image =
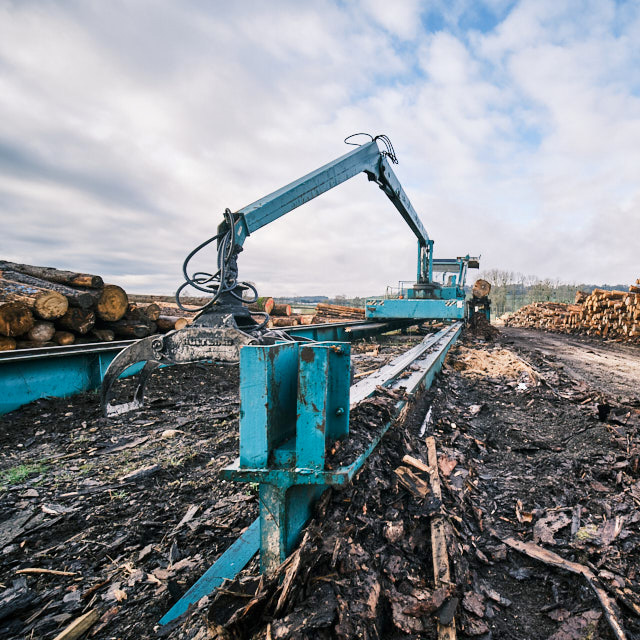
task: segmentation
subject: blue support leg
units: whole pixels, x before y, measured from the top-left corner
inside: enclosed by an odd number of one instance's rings
[[[249,562],[259,549],[260,545],[260,518],[257,518],[244,532],[219,558],[205,573],[160,620],[159,624],[164,625],[174,620],[187,611],[188,607],[197,602],[203,597],[210,594],[221,585],[227,579],[233,579]]]

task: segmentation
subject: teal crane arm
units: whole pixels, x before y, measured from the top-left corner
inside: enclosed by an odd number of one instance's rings
[[[418,240],[419,257],[418,264],[418,279],[421,283],[430,281],[432,276],[432,243],[418,215],[392,169],[387,157],[379,149],[375,140],[365,144],[270,194],[241,209],[234,214],[234,229],[236,246],[241,246],[249,235],[312,199],[348,180],[358,174],[364,172],[370,180],[376,183],[392,202]]]

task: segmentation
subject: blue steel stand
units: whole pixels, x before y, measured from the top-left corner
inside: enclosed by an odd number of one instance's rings
[[[259,484],[260,516],[171,609],[159,622],[166,625],[186,611],[189,605],[211,593],[227,579],[233,579],[260,549],[262,573],[273,571],[294,548],[311,513],[313,503],[326,487],[344,485],[350,482],[375,448],[384,434],[412,397],[430,386],[448,351],[461,332],[462,324],[456,323],[433,335],[373,375],[350,387],[350,345],[346,343],[284,343],[271,346],[244,346],[240,353],[240,456],[236,462],[222,470],[222,478]],[[330,469],[326,467],[326,448],[336,439],[348,436],[349,408],[372,394],[378,386],[406,389],[406,395],[397,401],[394,414],[357,458],[348,465]],[[399,377],[410,366],[410,375]]]
[[[324,472],[327,445],[349,434],[350,343],[313,343],[286,343],[269,346],[248,346],[241,351],[240,376],[240,456],[238,465],[224,470],[222,476],[244,482],[259,482],[261,557],[261,571],[273,571],[291,552],[298,541],[301,531],[311,514],[312,505],[325,488],[321,476],[315,482],[309,483],[309,472]]]
[[[348,476],[335,479],[324,470],[327,447],[334,441],[348,436],[349,421],[350,365],[350,343],[326,342],[309,344],[292,342],[266,346],[245,346],[240,353],[240,457],[235,464],[223,470],[222,477],[243,482],[258,482],[260,516],[161,620],[159,624],[167,624],[185,612],[189,606],[221,585],[225,579],[232,579],[260,549],[261,572],[268,573],[276,569],[292,551],[299,540],[302,529],[310,518],[313,505],[328,484],[343,484]]]

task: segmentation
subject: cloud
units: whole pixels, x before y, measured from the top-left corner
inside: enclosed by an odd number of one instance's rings
[[[215,231],[225,206],[235,211],[347,151],[341,139],[357,130],[390,134],[400,159],[396,172],[435,243],[437,256],[483,253],[483,268],[499,267],[569,280],[630,281],[638,277],[637,250],[626,232],[639,216],[640,80],[637,39],[640,34],[640,13],[635,3],[551,1],[426,3],[342,2],[203,3],[193,2],[0,3],[0,215],[4,221],[0,249],[8,259],[93,271],[138,290],[166,293],[177,288],[183,256]],[[415,273],[415,239],[382,193],[360,176],[249,237],[240,260],[241,277],[255,281],[264,293],[376,293]]]

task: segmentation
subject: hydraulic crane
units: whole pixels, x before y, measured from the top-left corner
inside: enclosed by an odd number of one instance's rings
[[[387,430],[413,396],[430,385],[451,346],[460,334],[466,311],[464,283],[468,267],[478,267],[478,259],[469,256],[448,260],[433,260],[433,244],[391,167],[397,160],[387,136],[370,137],[370,141],[313,172],[238,211],[227,210],[216,234],[191,251],[182,267],[185,280],[175,296],[180,305],[180,294],[188,285],[211,296],[190,327],[141,340],[121,352],[110,364],[103,381],[101,399],[106,415],[121,413],[142,406],[145,383],[152,371],[161,365],[206,361],[240,364],[239,458],[220,472],[225,479],[258,484],[260,515],[163,617],[160,624],[171,622],[195,602],[237,574],[259,550],[261,571],[272,572],[293,549],[317,499],[327,487],[343,485],[351,481]],[[248,291],[257,297],[255,286],[238,280],[238,256],[247,237],[274,220],[361,172],[382,189],[418,239],[417,281],[384,298],[366,300],[367,324],[379,331],[421,322],[426,319],[444,319],[454,321],[375,373],[351,386],[350,344],[346,341],[314,339],[289,331],[268,329],[268,314],[258,321],[246,305]],[[335,442],[349,437],[350,409],[381,390],[397,390],[390,419],[370,436],[369,444],[353,458],[336,465],[330,455]],[[131,366],[144,362],[133,402],[113,406],[109,403],[113,382]],[[188,274],[189,261],[200,249],[217,242],[217,272]],[[442,273],[442,283],[434,280],[433,273]]]
[[[301,340],[281,331],[267,329],[268,315],[260,323],[254,319],[255,313],[247,309],[246,291],[251,290],[256,298],[258,293],[251,284],[238,281],[238,256],[246,239],[258,230],[296,208],[362,172],[388,197],[417,238],[417,279],[413,285],[395,296],[366,300],[366,317],[370,319],[420,320],[427,319],[464,319],[466,312],[464,297],[464,281],[467,269],[478,266],[478,259],[467,256],[450,260],[433,260],[433,244],[419,217],[391,167],[397,160],[388,136],[375,136],[346,154],[234,213],[227,209],[216,234],[195,248],[188,256],[183,265],[184,282],[175,294],[180,305],[180,293],[188,286],[212,296],[211,300],[198,310],[199,314],[190,327],[141,340],[121,352],[111,363],[104,377],[101,392],[101,402],[106,415],[118,414],[140,407],[143,402],[145,385],[151,373],[160,365],[208,361],[237,364],[242,346],[259,344],[267,345],[282,341]],[[131,366],[141,362],[145,363],[140,373],[133,401],[118,405],[109,404],[112,386],[116,379]],[[217,272],[212,274],[199,272],[189,276],[188,265],[193,256],[212,242],[217,242],[218,256]],[[455,271],[447,283],[437,283],[433,278],[434,271]]]

